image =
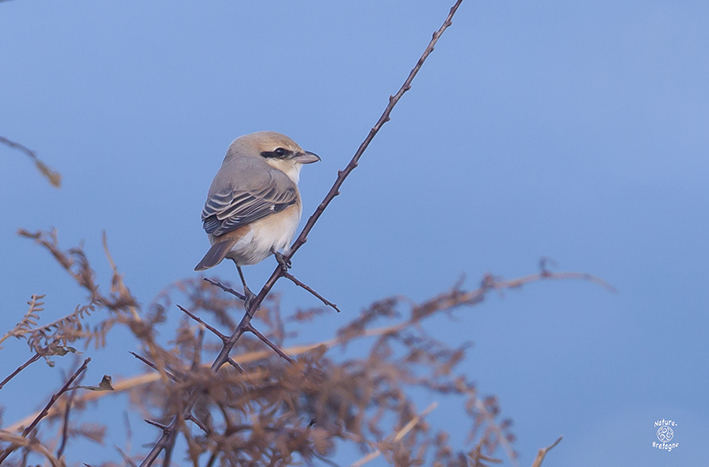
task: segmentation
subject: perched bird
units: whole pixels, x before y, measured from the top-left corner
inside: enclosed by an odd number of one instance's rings
[[[205,205],[201,214],[203,225],[212,246],[196,267],[195,271],[202,271],[217,265],[225,258],[233,260],[237,267],[247,299],[252,295],[246,285],[241,266],[256,264],[272,254],[282,263],[282,253],[288,253],[302,213],[302,206],[299,191],[297,186],[302,165],[320,161],[320,156],[304,150],[290,138],[277,132],[264,131],[241,136],[231,143],[223,162],[210,187]]]

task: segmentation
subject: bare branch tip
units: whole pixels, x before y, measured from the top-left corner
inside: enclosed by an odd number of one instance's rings
[[[165,432],[169,431],[170,428],[169,427],[158,422],[147,419],[144,419],[145,422],[149,424],[159,428]]]

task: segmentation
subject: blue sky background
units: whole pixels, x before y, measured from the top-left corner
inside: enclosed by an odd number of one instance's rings
[[[606,279],[619,290],[615,295],[585,281],[537,283],[456,313],[457,321],[436,320],[434,332],[453,343],[475,342],[463,367],[483,393],[498,394],[504,415],[513,418],[521,465],[531,465],[537,449],[565,436],[544,462],[547,467],[613,465],[673,466],[706,465],[709,458],[708,290],[709,98],[709,3],[700,1],[492,2],[466,0],[430,59],[294,261],[294,273],[340,305],[348,318],[376,299],[399,293],[420,301],[450,287],[464,273],[471,289],[487,271],[508,278],[536,272],[540,256],[553,257],[559,270],[585,271]],[[324,159],[303,170],[301,184],[306,216],[314,209],[409,72],[453,1],[264,2],[62,2],[15,0],[0,3],[0,135],[27,145],[64,176],[62,189],[52,189],[23,154],[0,145],[0,328],[6,331],[20,319],[31,293],[47,294],[47,319],[66,314],[85,299],[45,251],[16,236],[16,230],[57,228],[64,248],[83,241],[105,287],[109,276],[100,244],[105,229],[113,255],[129,286],[145,304],[168,283],[189,276],[208,246],[198,217],[210,183],[231,140],[258,129],[283,132]],[[32,405],[60,385],[59,373],[37,363],[0,392],[6,424],[24,416]],[[122,350],[92,354],[87,381],[143,370]],[[681,446],[669,453],[653,449],[656,419],[676,420],[675,439]],[[9,341],[0,355],[0,375],[6,375],[28,356],[23,343]],[[443,401],[430,420],[455,432],[456,404]],[[281,284],[286,307],[316,305],[311,297],[289,284]],[[334,316],[305,335],[310,340],[327,338],[341,321]],[[91,463],[116,455],[110,445],[84,450],[82,461]],[[245,272],[254,287],[274,269],[269,259]],[[230,265],[221,265],[215,273],[236,279]],[[121,445],[121,415],[111,441]],[[357,459],[344,452],[337,460],[345,465]]]

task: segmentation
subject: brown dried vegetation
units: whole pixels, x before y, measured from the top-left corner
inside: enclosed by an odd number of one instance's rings
[[[569,277],[545,271],[513,281],[498,281],[487,275],[477,290],[464,290],[461,284],[420,304],[395,296],[374,303],[338,329],[333,338],[308,345],[287,346],[296,339],[298,325],[310,325],[329,309],[321,308],[299,310],[283,319],[277,295],[270,295],[255,318],[266,336],[294,360],[290,364],[256,338],[240,338],[231,352],[230,365],[214,373],[209,364],[222,347],[223,334],[237,326],[232,318],[243,309],[243,301],[200,279],[186,279],[168,286],[145,311],[138,303],[107,254],[113,268],[110,292],[105,295],[94,280],[95,274],[81,248],[59,249],[55,232],[22,233],[48,250],[82,288],[87,289],[93,316],[77,311],[48,325],[39,325],[42,308],[41,296],[32,297],[28,313],[6,336],[26,339],[35,355],[48,348],[63,348],[69,343],[81,343],[85,349],[109,344],[112,329],[122,326],[131,331],[141,358],[149,367],[146,373],[118,381],[107,392],[95,387],[65,385],[69,396],[61,398],[46,411],[46,426],[54,426],[62,447],[78,436],[102,443],[105,429],[101,424],[74,425],[68,413],[84,410],[88,402],[126,392],[130,395],[129,411],[137,411],[163,430],[177,417],[177,431],[187,445],[186,459],[193,465],[285,465],[331,463],[340,442],[356,443],[364,455],[382,455],[394,465],[487,465],[497,461],[492,456],[501,445],[513,460],[511,421],[499,419],[498,401],[492,396],[480,397],[474,384],[456,369],[465,354],[465,346],[452,348],[427,333],[427,322],[462,306],[478,305],[490,291],[517,287],[529,281]],[[463,407],[459,416],[468,418],[470,448],[454,449],[445,430],[434,428],[418,413],[411,391],[416,387],[438,397],[457,396]],[[64,465],[62,454],[53,454],[52,429],[34,429],[22,436],[16,433],[38,418],[37,413],[0,431],[1,450],[10,455],[8,465],[26,465],[32,454],[44,456],[51,465]],[[157,340],[159,326],[167,326],[166,316],[176,297],[205,325],[184,314],[169,344]],[[131,465],[143,457],[122,448],[123,465]],[[88,392],[71,391],[78,388],[93,389]],[[87,321],[98,320],[92,327]]]

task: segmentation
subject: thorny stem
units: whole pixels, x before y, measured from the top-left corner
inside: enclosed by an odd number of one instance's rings
[[[67,381],[57,393],[53,394],[50,400],[42,411],[37,416],[28,427],[25,428],[22,433],[22,437],[26,437],[48,413],[50,409],[56,402],[62,394],[68,391],[70,386],[83,371],[87,368],[88,364],[91,360],[91,358],[87,358],[80,367]],[[0,464],[14,451],[17,446],[15,445],[10,445],[0,456]]]
[[[431,40],[416,64],[396,94],[390,97],[388,104],[379,119],[361,144],[344,170],[339,171],[336,180],[324,199],[309,218],[304,228],[292,246],[289,252],[283,259],[287,264],[307,240],[307,236],[332,200],[339,194],[339,190],[347,177],[357,166],[361,157],[371,142],[386,122],[390,120],[390,114],[403,95],[411,88],[411,84],[427,58],[433,51],[436,44],[441,36],[452,23],[452,19],[463,0],[457,0],[449,12],[441,27],[434,32]],[[250,322],[256,311],[279,279],[284,276],[284,268],[279,264],[256,297],[252,299],[240,323],[230,336],[224,341],[222,349],[212,364],[211,369],[216,373],[229,359],[230,352],[244,332],[251,326]],[[157,458],[161,451],[171,445],[176,430],[172,429],[176,426],[180,417],[176,415],[168,428],[163,433],[141,464],[141,467],[149,467]],[[185,414],[190,412],[196,400],[193,392],[185,409]]]
[[[451,9],[443,24],[434,34],[430,42],[403,84],[395,95],[389,97],[389,103],[376,123],[358,149],[344,170],[338,172],[338,177],[324,199],[309,218],[304,228],[292,246],[289,253],[282,259],[286,262],[290,261],[299,248],[307,242],[307,236],[332,200],[339,194],[339,190],[347,177],[357,167],[361,157],[373,139],[385,123],[389,121],[391,112],[406,91],[410,90],[412,82],[427,58],[433,51],[436,44],[443,33],[452,23],[452,19],[463,0],[457,0]],[[256,311],[275,284],[284,274],[283,268],[279,264],[252,303],[249,311]]]

